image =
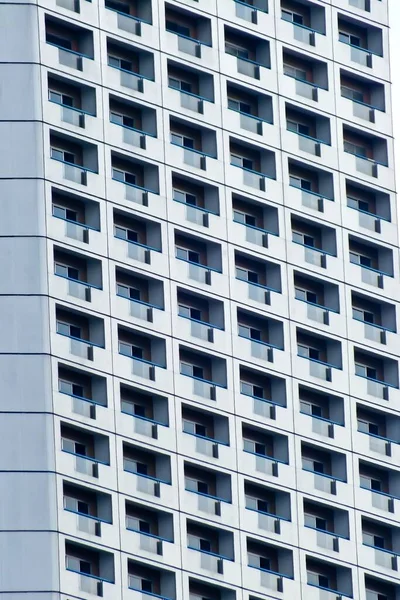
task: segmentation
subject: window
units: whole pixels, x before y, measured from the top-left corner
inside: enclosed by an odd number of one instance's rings
[[[369,257],[353,251],[350,251],[350,262],[354,264],[371,268],[372,266],[372,259]]]
[[[192,90],[192,84],[188,81],[182,80],[184,79],[179,79],[176,77],[169,77],[168,79],[168,83],[169,87],[176,89],[182,92],[193,93]]]
[[[234,221],[251,227],[255,227],[256,225],[256,219],[253,215],[246,213],[242,211],[234,210],[233,213]]]
[[[344,140],[344,151],[351,154],[365,158],[367,157],[367,147],[362,145],[351,142]]]
[[[361,39],[359,36],[345,32],[346,31],[339,31],[339,41],[340,41],[347,44],[358,47],[361,47]]]
[[[373,477],[360,474],[360,487],[366,489],[379,492],[383,491],[383,484],[380,480]]]
[[[130,414],[136,417],[141,417],[146,418],[146,407],[142,404],[140,404],[122,399],[121,402],[121,409],[122,411]]]
[[[119,341],[119,350],[120,354],[134,358],[143,359],[143,349],[135,345]]]
[[[58,386],[59,392],[73,396],[75,396],[83,398],[84,396],[84,390],[83,386],[64,380],[59,379],[58,384]]]
[[[269,558],[261,556],[260,555],[249,552],[248,553],[248,560],[249,566],[255,567],[261,569],[269,571],[271,570],[271,562]]]
[[[238,279],[252,283],[258,284],[259,282],[259,277],[258,273],[255,272],[250,270],[238,267],[236,267],[236,276]]]
[[[298,344],[297,347],[299,356],[307,358],[314,360],[320,360],[321,352],[319,349],[301,344]]]
[[[362,533],[362,537],[363,543],[364,545],[371,546],[376,548],[385,549],[386,544],[385,543],[385,538],[382,536],[371,533],[364,531]]]
[[[199,309],[181,304],[178,304],[178,312],[179,316],[182,316],[191,319],[191,320],[202,321],[201,315],[201,311]]]
[[[247,382],[241,381],[240,384],[240,389],[242,394],[258,398],[264,398],[264,391],[262,387]]]
[[[61,149],[53,147],[51,147],[51,158],[59,161],[64,162],[71,164],[75,164],[76,162],[76,156],[71,152]]]
[[[375,318],[374,313],[371,312],[366,310],[354,307],[352,309],[353,318],[356,320],[372,324],[375,322]]]
[[[207,435],[207,427],[204,425],[195,421],[190,420],[186,419],[183,419],[183,431],[186,433],[192,434],[197,436],[206,437],[211,437]]]
[[[292,231],[292,241],[299,244],[310,247],[314,247],[316,246],[315,242],[315,238],[310,235],[305,234],[301,232],[296,231]]]
[[[367,201],[356,198],[349,196],[347,196],[347,205],[351,208],[364,212],[370,212],[369,209],[369,204]]]
[[[248,158],[238,155],[231,153],[230,157],[231,159],[231,164],[235,166],[241,167],[241,168],[250,170],[254,170],[254,161]]]
[[[358,431],[360,432],[369,434],[374,435],[379,435],[379,425],[366,419],[367,418],[362,418],[358,417],[357,419]]]
[[[205,552],[211,552],[211,542],[207,539],[192,534],[188,534],[187,539],[187,543],[188,547],[194,549]]]
[[[184,147],[190,149],[194,149],[195,143],[194,139],[184,135],[173,133],[171,132],[170,136],[170,140],[172,144]]]
[[[76,498],[66,495],[64,495],[63,500],[64,509],[73,512],[78,513],[84,515],[89,515],[90,513],[89,507],[89,503],[79,500]]]
[[[263,456],[268,456],[266,445],[263,443],[256,442],[252,440],[247,439],[243,439],[243,450],[246,452]]]
[[[308,584],[327,589],[330,589],[330,585],[329,578],[326,576],[314,571],[308,570],[307,571],[307,582]]]
[[[151,531],[150,523],[142,519],[133,516],[127,515],[126,518],[127,524],[127,528],[128,528],[134,531],[141,533],[149,534]]]
[[[346,98],[350,99],[357,102],[364,103],[364,93],[356,89],[351,88],[347,86],[341,85],[341,95]]]
[[[318,301],[317,295],[316,293],[309,290],[298,287],[295,287],[295,298],[306,302],[314,304],[318,304],[317,299]]]
[[[74,105],[74,101],[73,97],[66,94],[49,89],[48,93],[48,97],[50,101],[61,105],[69,107],[73,107]]]
[[[304,16],[299,13],[284,9],[283,8],[281,13],[283,20],[291,22],[297,25],[304,25]]]
[[[205,481],[200,480],[192,478],[185,476],[185,488],[186,490],[196,492],[202,494],[209,495],[209,484]]]
[[[201,379],[204,379],[204,372],[202,367],[181,361],[180,364],[180,373],[182,374]]]
[[[265,513],[269,514],[270,513],[270,509],[269,504],[266,500],[259,499],[259,498],[246,495],[245,498],[246,503],[246,507],[247,509]]]
[[[300,400],[300,412],[315,417],[322,417],[322,407],[309,401],[305,400]]]
[[[115,226],[115,236],[119,239],[125,240],[130,242],[137,243],[138,241],[138,234],[136,231],[126,228],[119,226]]]
[[[304,515],[304,522],[305,526],[323,531],[328,531],[327,523],[326,519],[316,516],[313,514],[305,512]]]
[[[64,220],[69,221],[76,223],[78,222],[78,214],[76,211],[54,204],[52,206],[52,212],[53,216]]]
[[[289,182],[291,186],[302,189],[302,190],[311,191],[312,185],[311,181],[304,178],[291,175],[289,177]]]
[[[310,458],[306,457],[302,457],[302,468],[307,471],[310,471],[315,473],[324,474],[326,473],[326,469],[324,463],[320,461]]]
[[[108,65],[112,67],[131,72],[133,72],[132,63],[131,61],[117,57],[109,55],[108,56]]]
[[[247,103],[236,99],[230,98],[228,98],[228,108],[245,114],[251,114],[251,108],[250,104]]]
[[[173,198],[175,201],[184,203],[188,204],[192,206],[197,206],[197,198],[194,194],[181,190],[179,190],[175,188],[173,188]]]
[[[184,248],[176,246],[175,251],[176,258],[189,262],[200,264],[200,255],[198,252]]]
[[[135,473],[139,475],[148,475],[148,465],[145,463],[135,460],[127,458],[124,458],[124,470],[129,471],[127,472]]]
[[[81,339],[82,339],[82,331],[80,327],[78,326],[72,325],[72,324],[60,321],[57,321],[57,333],[63,335],[74,338]]]
[[[136,176],[135,174],[120,170],[121,169],[112,168],[112,178],[118,181],[131,185],[136,185]]]
[[[307,71],[301,68],[300,68],[284,63],[283,66],[283,71],[285,75],[289,76],[302,81],[307,81]]]
[[[133,300],[139,300],[140,302],[140,290],[130,286],[124,285],[117,283],[117,295]]]
[[[261,335],[262,337],[261,331],[255,328],[244,325],[241,325],[239,322],[238,329],[239,336],[247,338],[252,340],[259,341],[261,340]]]
[[[171,32],[187,37],[191,37],[190,33],[191,35],[190,27],[183,25],[167,19],[166,22],[166,27],[167,31]]]
[[[126,127],[131,128],[135,128],[135,122],[134,118],[128,116],[121,113],[116,113],[118,112],[111,111],[110,114],[110,121],[115,124]]]
[[[226,53],[237,57],[243,59],[248,60],[249,58],[249,51],[245,48],[235,44],[229,42],[225,42],[225,51]]]
[[[76,557],[66,555],[66,567],[67,569],[75,572],[89,575],[92,574],[92,566],[90,562]]]
[[[143,591],[144,592],[153,593],[153,583],[152,581],[145,578],[133,575],[129,575],[129,587],[135,590]]]
[[[55,263],[55,274],[66,278],[78,281],[80,280],[79,274],[79,270],[77,268],[71,267],[70,266],[59,263]]]
[[[63,437],[61,441],[61,446],[63,451],[74,454],[82,456],[87,456],[87,449],[86,445],[71,439],[65,438]]]
[[[287,130],[298,134],[299,135],[310,136],[310,127],[307,125],[303,123],[298,122],[291,120],[287,120]]]
[[[359,363],[355,363],[355,374],[369,379],[373,379],[377,380],[377,371],[375,368],[371,367]]]

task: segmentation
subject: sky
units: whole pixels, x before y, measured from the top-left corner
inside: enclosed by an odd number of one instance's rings
[[[391,78],[393,83],[392,92],[392,100],[393,122],[395,142],[395,161],[397,176],[397,190],[400,191],[400,0],[389,0],[390,45]]]

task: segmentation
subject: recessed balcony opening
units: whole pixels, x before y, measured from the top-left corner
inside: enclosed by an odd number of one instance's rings
[[[359,212],[359,226],[369,229],[377,233],[381,233],[382,221],[386,221],[391,222],[391,206],[389,194],[385,193],[346,179],[346,190],[347,206]]]
[[[340,595],[342,594],[346,597],[352,597],[353,593],[352,582],[352,574],[351,569],[339,566],[333,563],[318,560],[313,557],[307,556],[306,559],[307,581],[308,585],[333,594]]]
[[[178,49],[182,52],[194,56],[198,58],[202,58],[202,46],[212,46],[211,20],[196,13],[183,9],[170,4],[165,4],[165,23],[166,31],[178,35]]]
[[[322,392],[317,392],[313,389],[299,384],[299,395],[300,413],[307,415],[319,422],[315,427],[315,431],[319,433],[328,435],[328,437],[334,437],[334,425],[344,426],[344,403],[343,398]],[[324,422],[326,425],[324,428]]]
[[[96,92],[94,88],[86,85],[79,84],[66,78],[53,74],[48,73],[48,98],[49,102],[59,105],[60,109],[61,120],[66,123],[72,124],[82,128],[86,127],[86,121],[88,117],[96,117],[97,113],[96,102]]]
[[[349,515],[347,511],[336,508],[332,508],[332,506],[309,500],[304,497],[303,503],[304,527],[326,535],[327,547],[338,552],[340,547],[340,539],[344,539],[348,540],[350,535],[349,524]]]
[[[224,29],[225,37],[225,53],[237,59],[237,69],[240,74],[259,80],[261,76],[261,72],[262,68],[271,69],[270,45],[269,42],[255,36],[246,34],[239,30],[229,27],[225,25]]]

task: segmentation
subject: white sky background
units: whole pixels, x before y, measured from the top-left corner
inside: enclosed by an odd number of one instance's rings
[[[400,192],[400,0],[389,0],[390,46],[391,76],[393,84],[392,89],[392,101],[393,123],[395,142],[395,161],[396,169],[397,191]]]

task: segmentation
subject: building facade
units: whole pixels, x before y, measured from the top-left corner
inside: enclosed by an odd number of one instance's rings
[[[400,293],[398,232],[394,189],[387,0],[45,0],[0,4],[0,205],[0,491],[0,597],[6,600],[140,599],[193,600],[400,600],[400,412],[398,322]]]

